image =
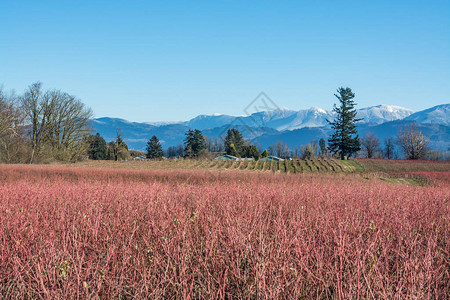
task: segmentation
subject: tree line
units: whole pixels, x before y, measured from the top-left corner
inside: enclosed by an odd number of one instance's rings
[[[243,138],[242,134],[235,128],[228,129],[224,139],[204,137],[199,130],[188,130],[187,137],[184,142],[184,147],[180,144],[175,147],[168,147],[168,157],[179,157],[196,158],[204,156],[208,152],[221,152],[238,157],[244,157],[257,159],[271,155],[283,158],[293,157],[305,159],[311,159],[317,157],[327,157],[331,156],[340,159],[348,159],[354,155],[370,158],[384,158],[391,159],[399,157],[396,146],[400,149],[405,159],[448,159],[448,154],[443,151],[431,151],[428,146],[428,141],[425,135],[412,123],[400,128],[397,137],[386,137],[382,148],[378,138],[372,133],[368,132],[360,139],[357,129],[357,122],[363,120],[357,117],[356,105],[354,101],[355,95],[349,87],[340,87],[334,95],[338,100],[338,105],[334,104],[335,120],[327,120],[333,131],[328,140],[328,146],[324,138],[313,140],[306,145],[296,146],[291,150],[283,141],[278,141],[263,151],[257,142],[252,144]],[[158,158],[164,156],[161,145],[157,145],[157,137],[152,137],[152,147],[147,149],[149,158]],[[156,151],[149,151],[153,147],[158,147],[158,155],[152,154]]]
[[[93,111],[74,96],[60,90],[52,89],[45,90],[39,81],[30,85],[22,94],[8,93],[0,89],[0,162],[17,163],[44,163],[54,160],[71,162],[87,158],[95,160],[127,160],[132,158],[119,130],[116,133],[116,138],[108,143],[98,133],[92,136],[89,124]],[[154,136],[149,139],[144,155],[150,159],[159,159],[163,157],[192,158],[206,158],[210,153],[223,154],[256,159],[272,155],[284,158],[292,157],[308,159],[331,156],[341,159],[346,159],[354,155],[372,158],[398,158],[397,147],[406,159],[448,159],[448,153],[429,150],[427,137],[413,123],[398,130],[398,136],[385,138],[382,148],[378,138],[369,131],[360,140],[357,129],[357,122],[361,120],[357,118],[354,99],[355,95],[350,88],[340,87],[335,95],[338,100],[338,105],[334,104],[335,120],[327,120],[333,131],[327,142],[323,138],[290,149],[287,144],[279,141],[263,150],[259,144],[245,139],[237,129],[229,128],[223,138],[204,136],[199,129],[189,129],[183,142],[164,150],[158,138]]]

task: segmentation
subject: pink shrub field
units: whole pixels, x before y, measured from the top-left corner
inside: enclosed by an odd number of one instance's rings
[[[437,186],[416,186],[395,184],[348,174],[275,174],[265,172],[188,170],[139,170],[76,168],[61,166],[10,166],[0,165],[0,295],[5,298],[107,298],[192,299],[215,298],[262,299],[335,298],[343,299],[370,298],[422,298],[444,299],[450,294],[450,190],[447,180]]]

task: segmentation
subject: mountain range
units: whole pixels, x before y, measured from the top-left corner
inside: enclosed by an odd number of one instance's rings
[[[268,111],[262,111],[244,116],[234,116],[218,114],[212,115],[200,115],[190,120],[181,122],[169,122],[147,123],[131,122],[123,119],[106,117],[94,119],[91,124],[94,132],[98,132],[108,141],[115,139],[117,129],[121,132],[130,149],[145,150],[147,141],[154,135],[158,137],[165,149],[183,143],[186,131],[190,129],[200,129],[207,137],[223,137],[228,128],[237,128],[245,138],[258,142],[262,148],[266,148],[280,140],[288,145],[292,149],[296,146],[304,145],[314,139],[326,138],[332,133],[327,121],[334,119],[334,113],[317,107],[312,108],[298,111],[286,109],[279,109]],[[385,137],[396,137],[399,127],[415,122],[417,126],[429,139],[431,148],[447,151],[450,147],[450,104],[438,105],[422,111],[416,112],[402,107],[383,104],[357,110],[357,117],[364,119],[358,122],[358,132],[361,137],[367,132],[373,132],[382,142]]]

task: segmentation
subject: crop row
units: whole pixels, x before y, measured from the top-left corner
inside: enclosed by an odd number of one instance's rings
[[[325,158],[325,159],[304,160],[264,161],[248,161],[244,160],[238,161],[230,161],[199,159],[178,159],[158,160],[136,161],[119,162],[103,161],[88,161],[77,164],[79,166],[116,168],[137,169],[171,169],[175,170],[186,169],[218,169],[260,171],[272,171],[278,173],[288,173],[292,174],[307,173],[323,173],[330,172],[334,173],[362,171],[365,169],[359,163],[353,160],[343,161]]]
[[[303,173],[308,173],[349,172],[357,171],[359,166],[356,162],[350,161],[342,162],[331,159],[316,159],[312,160],[300,160],[266,161],[259,160],[255,161],[242,160],[236,161],[205,161],[199,160],[193,167],[198,168],[223,169],[238,170],[265,171],[294,174]]]

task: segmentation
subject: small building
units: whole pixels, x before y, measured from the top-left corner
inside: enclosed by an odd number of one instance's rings
[[[269,157],[265,157],[260,160],[262,161],[284,161],[284,159],[274,156],[267,156]]]
[[[146,160],[148,159],[144,156],[136,156],[138,157],[134,157],[133,160]]]
[[[232,160],[236,161],[240,159],[238,157],[226,154],[227,155],[223,155],[215,158],[215,160],[222,160],[224,161],[228,160]]]

